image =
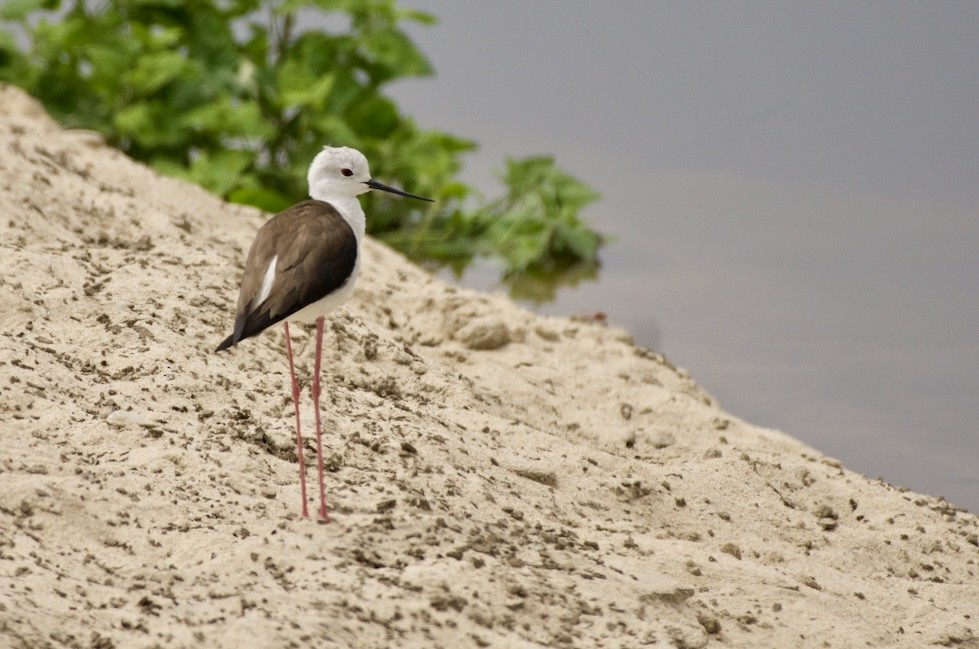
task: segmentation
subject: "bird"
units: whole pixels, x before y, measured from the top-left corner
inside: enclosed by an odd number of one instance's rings
[[[360,271],[360,246],[365,235],[366,216],[357,197],[373,189],[423,201],[433,200],[385,185],[371,177],[367,158],[354,148],[325,146],[312,160],[307,177],[310,198],[274,215],[258,230],[249,250],[242,275],[232,333],[217,346],[216,353],[226,350],[278,323],[283,323],[295,414],[295,428],[302,503],[300,519],[309,519],[299,408],[299,394],[288,323],[316,324],[316,347],[311,390],[314,403],[319,497],[318,521],[329,522],[325,499],[319,398],[322,343],[325,317],[338,308],[351,294]]]

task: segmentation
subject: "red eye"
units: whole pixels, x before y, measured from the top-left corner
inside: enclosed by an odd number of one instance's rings
[[[347,168],[342,168],[341,171],[342,175],[346,177],[349,177],[353,175],[353,171],[351,169]]]

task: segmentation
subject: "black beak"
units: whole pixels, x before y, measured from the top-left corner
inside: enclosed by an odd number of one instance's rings
[[[372,189],[376,189],[402,196],[429,202],[435,202],[431,199],[405,192],[389,186],[385,185],[374,179],[370,179],[364,183]]]

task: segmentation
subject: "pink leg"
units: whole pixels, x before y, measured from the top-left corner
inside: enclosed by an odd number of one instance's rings
[[[318,472],[320,501],[319,518],[320,522],[329,522],[325,501],[323,454],[321,438],[320,406],[319,402],[320,394],[320,377],[322,342],[324,326],[324,317],[317,318],[316,350],[312,389],[315,413]]]
[[[292,395],[294,403],[296,420],[296,432],[297,452],[299,471],[302,501],[302,508],[300,518],[308,518],[307,498],[302,438],[300,430],[299,399],[299,389],[295,377],[293,357],[289,332],[288,322],[284,322],[285,340],[290,372]]]

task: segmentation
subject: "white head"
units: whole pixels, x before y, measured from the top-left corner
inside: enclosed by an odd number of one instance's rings
[[[363,154],[356,150],[348,147],[325,147],[315,158],[309,168],[308,175],[309,193],[312,198],[332,203],[336,199],[355,197],[370,190],[368,183],[371,179],[367,160]]]
[[[366,157],[357,150],[347,147],[331,147],[327,146],[316,156],[310,166],[308,173],[309,191],[311,198],[335,204],[337,200],[355,197],[372,189],[376,189],[402,196],[430,202],[430,199],[405,192],[383,184],[371,178]]]

